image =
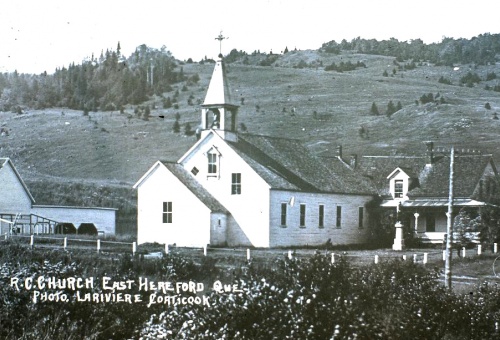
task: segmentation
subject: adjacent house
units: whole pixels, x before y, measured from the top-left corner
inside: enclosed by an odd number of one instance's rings
[[[359,244],[367,241],[370,216],[367,206],[376,194],[375,186],[354,170],[338,155],[321,159],[312,155],[298,140],[240,133],[236,130],[238,106],[233,102],[222,57],[216,63],[206,96],[201,108],[201,128],[198,141],[178,160],[173,162],[157,161],[134,186],[138,191],[138,243],[155,242],[185,246],[198,246],[213,245],[269,247],[332,244]]]
[[[10,158],[0,158],[0,233],[3,235],[7,233],[20,233],[24,234],[45,233],[75,233],[79,231],[92,234],[115,235],[115,229],[116,209],[95,207],[77,207],[42,205],[35,205],[35,201],[28,188]]]
[[[426,142],[427,147],[426,154],[421,156],[410,156],[406,155],[392,156],[364,156],[360,158],[357,169],[373,182],[378,189],[378,193],[382,199],[381,207],[388,209],[399,210],[411,213],[412,219],[402,222],[415,231],[415,235],[427,242],[438,243],[443,242],[447,227],[447,216],[449,196],[450,161],[450,150],[440,149],[434,149],[433,142]],[[488,199],[495,188],[491,183],[490,178],[497,177],[498,173],[491,154],[482,154],[476,151],[466,150],[459,150],[454,154],[453,169],[453,217],[462,209],[477,210],[488,204]]]

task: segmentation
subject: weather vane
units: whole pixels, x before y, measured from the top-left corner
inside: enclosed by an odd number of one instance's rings
[[[230,39],[228,37],[224,37],[222,34],[222,30],[219,35],[215,39],[215,40],[219,40],[220,47],[220,51],[219,55],[222,56],[222,40],[226,39]]]

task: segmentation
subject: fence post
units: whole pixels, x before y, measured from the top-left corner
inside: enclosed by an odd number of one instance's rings
[[[447,260],[446,259],[446,250],[443,250],[443,261]]]
[[[34,246],[34,235],[31,235],[30,238],[30,247],[33,248]]]
[[[291,261],[292,257],[292,252],[290,249],[288,252],[288,257]]]
[[[402,257],[404,262],[405,261],[407,260],[407,257],[405,253]]]
[[[169,252],[169,246],[167,242],[165,245],[165,252],[168,256]]]
[[[416,263],[417,263],[417,254],[414,254],[413,257],[413,262]]]
[[[100,241],[100,239],[98,239],[97,242],[97,252],[100,253],[101,246]]]
[[[134,256],[137,250],[137,246],[136,242],[133,242],[132,245],[132,250]]]
[[[333,252],[331,255],[331,263],[334,264],[335,262],[335,255]]]
[[[427,264],[428,260],[428,253],[424,253],[423,264]]]
[[[250,261],[251,257],[250,253],[250,249],[247,249],[247,261]]]
[[[497,253],[498,249],[498,244],[496,243],[494,243],[493,252],[496,253]]]
[[[481,255],[482,253],[482,246],[483,245],[479,244],[477,250],[477,255]]]
[[[465,258],[466,256],[466,249],[464,246],[462,249],[462,257]]]
[[[67,246],[67,237],[64,237],[63,246],[64,250],[66,250]]]
[[[207,256],[207,245],[204,245],[203,250],[204,256]]]
[[[379,256],[377,255],[375,255],[374,262],[376,264],[378,264],[379,260]]]

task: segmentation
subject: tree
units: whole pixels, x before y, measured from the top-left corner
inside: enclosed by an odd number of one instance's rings
[[[379,115],[379,111],[377,106],[375,102],[373,102],[371,107],[370,112],[373,115]]]
[[[173,132],[175,133],[179,133],[180,131],[180,125],[178,120],[175,120],[173,127]]]
[[[490,110],[491,108],[491,106],[489,102],[487,102],[488,103],[485,103],[484,107],[486,108],[484,109]]]
[[[399,100],[396,107],[396,111],[398,111],[402,109],[402,105],[400,101]]]
[[[184,132],[185,135],[188,136],[192,136],[194,133],[194,131],[192,131],[191,125],[188,121],[185,125]]]
[[[389,117],[394,113],[396,112],[396,108],[394,104],[391,99],[388,104],[387,107],[386,115]]]

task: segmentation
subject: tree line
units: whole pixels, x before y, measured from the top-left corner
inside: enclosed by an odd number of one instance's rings
[[[96,111],[101,110],[116,110],[127,104],[140,104],[153,94],[159,95],[172,90],[171,85],[186,79],[181,68],[179,69],[177,62],[165,46],[159,49],[152,48],[145,45],[140,46],[128,57],[122,56],[119,42],[116,49],[102,52],[99,58],[92,57],[78,65],[72,63],[67,67],[57,68],[53,74],[42,73],[38,75],[28,74],[21,74],[17,72],[0,74],[0,110],[22,112],[25,107],[40,109],[51,107],[67,107],[72,109]]]
[[[338,43],[333,40],[323,44],[319,50],[323,52],[338,54],[343,50],[354,51],[358,53],[380,55],[396,57],[400,61],[411,59],[419,61],[428,61],[436,64],[445,65],[475,63],[479,65],[484,65],[496,62],[496,54],[500,54],[500,34],[492,34],[486,33],[470,39],[465,39],[461,38],[457,39],[446,37],[439,43],[426,44],[420,39],[415,39],[408,41],[400,41],[394,38],[387,40],[378,41],[375,39],[363,39],[359,37],[353,39],[349,42],[345,39]]]

